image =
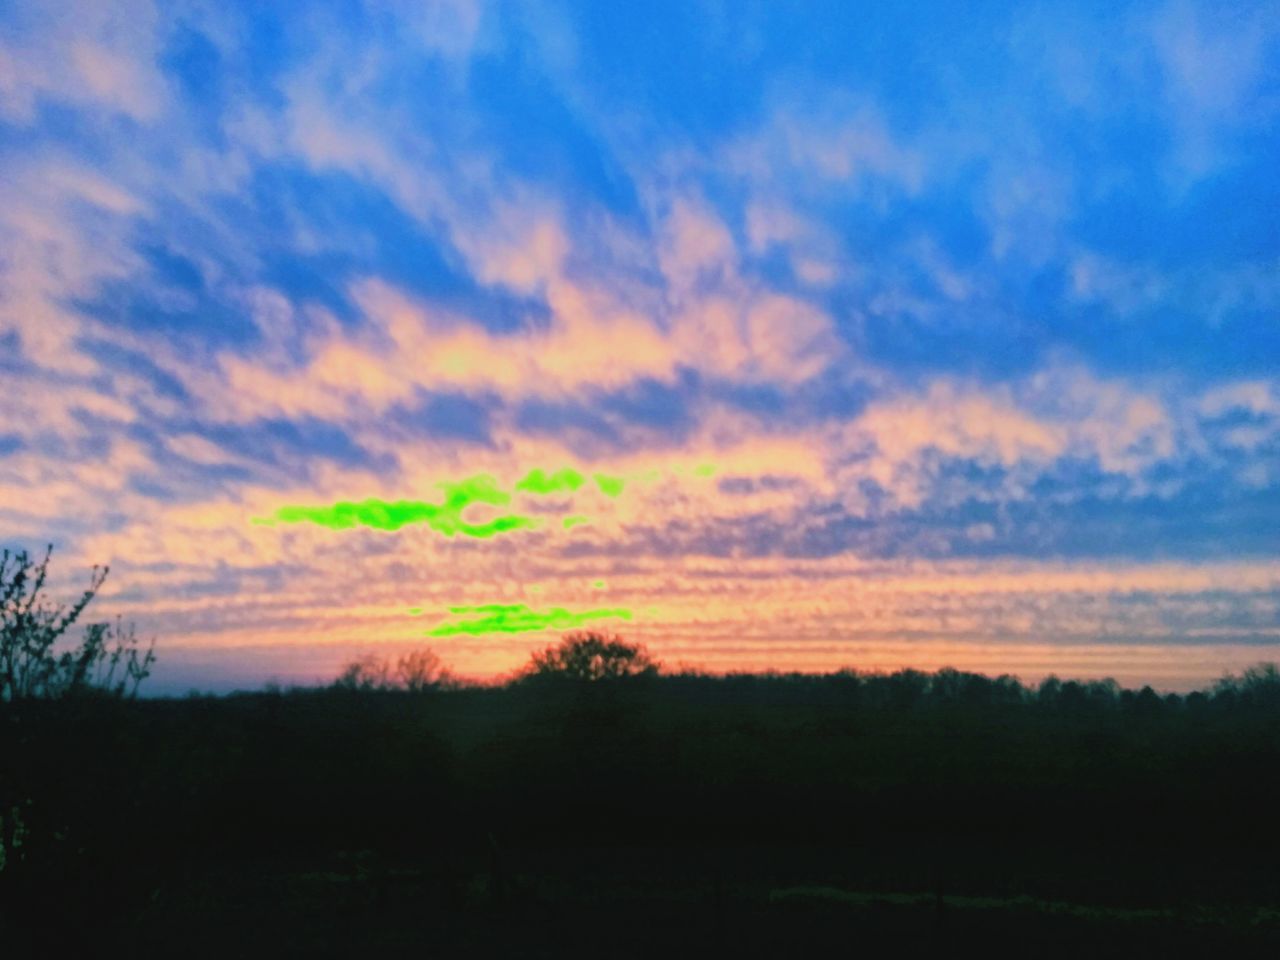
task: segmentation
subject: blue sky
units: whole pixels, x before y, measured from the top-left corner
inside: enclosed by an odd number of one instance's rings
[[[1280,23],[1271,4],[867,5],[820,3],[496,4],[454,0],[421,4],[0,3],[0,374],[10,401],[0,416],[0,541],[15,547],[52,541],[66,569],[113,563],[102,605],[159,637],[159,683],[206,686],[322,676],[352,650],[421,642],[424,625],[405,610],[501,602],[599,606],[595,580],[607,578],[607,602],[638,611],[626,630],[669,659],[717,668],[943,665],[1036,675],[1053,670],[1186,686],[1274,654],[1280,638],[1280,235]],[[530,469],[567,467],[629,477],[624,496],[516,502],[523,511],[590,516],[590,525],[513,532],[498,545],[424,531],[255,526],[280,505],[432,498],[438,484],[485,472],[509,487]],[[446,661],[478,676],[515,667],[545,635],[433,642]]]

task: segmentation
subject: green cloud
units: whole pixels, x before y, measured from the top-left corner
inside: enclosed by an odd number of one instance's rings
[[[270,517],[252,517],[252,523],[262,525],[281,523],[313,523],[337,530],[361,526],[390,531],[414,524],[424,524],[444,536],[453,537],[459,534],[477,538],[487,538],[520,529],[536,528],[541,521],[531,516],[520,514],[505,514],[482,523],[471,523],[462,518],[463,511],[474,503],[505,507],[511,500],[511,494],[500,488],[495,478],[488,474],[478,474],[460,481],[438,485],[445,495],[442,503],[417,500],[386,501],[375,497],[359,501],[342,501],[324,506],[288,505],[281,507]],[[586,477],[575,469],[565,468],[549,472],[539,468],[531,470],[515,484],[515,491],[539,495],[577,492],[586,482]],[[591,477],[603,495],[616,498],[623,492],[627,481],[622,477],[596,472]],[[565,531],[590,522],[587,517],[576,514],[562,518]]]
[[[577,491],[585,481],[584,475],[572,469],[566,468],[549,474],[540,469],[533,469],[516,484],[516,490],[541,495]]]
[[[407,525],[422,523],[444,536],[452,537],[459,534],[479,538],[487,538],[513,530],[537,527],[536,518],[515,514],[501,515],[483,523],[473,523],[463,520],[462,513],[468,506],[478,503],[501,507],[510,502],[510,495],[500,489],[492,476],[480,474],[458,482],[439,484],[444,493],[444,501],[440,503],[409,500],[387,501],[373,498],[358,502],[343,501],[329,506],[285,506],[277,510],[273,518],[275,522],[290,523],[311,522],[334,529],[347,529],[358,526],[393,531]]]
[[[491,604],[487,605],[451,607],[449,613],[467,618],[444,622],[429,631],[426,635],[435,637],[461,634],[478,635],[493,633],[507,633],[530,632],[549,629],[571,629],[591,620],[614,618],[628,620],[632,619],[632,612],[624,608],[601,608],[575,613],[561,607],[554,607],[544,611],[537,611],[524,604]]]
[[[625,486],[625,480],[621,477],[613,476],[600,473],[596,473],[592,476],[601,492],[610,497],[616,497],[621,494]]]

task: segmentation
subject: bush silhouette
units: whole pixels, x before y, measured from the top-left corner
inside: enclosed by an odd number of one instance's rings
[[[132,829],[118,833],[101,829],[100,811],[110,808],[111,796],[130,795],[136,785],[126,775],[132,750],[115,725],[132,704],[116,703],[134,696],[154,661],[154,643],[140,651],[133,628],[104,622],[88,624],[78,644],[66,636],[107,578],[108,567],[93,567],[86,590],[69,605],[48,600],[45,590],[52,545],[38,561],[24,550],[0,552],[0,743],[0,905],[0,930],[6,922],[58,897],[76,901],[76,889],[87,893],[95,876],[91,862],[110,863],[112,897],[76,904],[77,919],[84,926],[68,926],[49,933],[62,943],[112,920],[109,904],[124,888],[129,844],[138,834]],[[82,886],[65,883],[71,877]]]
[[[44,558],[36,562],[25,550],[0,552],[0,702],[63,697],[89,691],[107,692],[118,696],[135,694],[140,683],[149,675],[154,659],[154,644],[140,651],[133,628],[101,622],[88,625],[79,645],[60,645],[60,641],[97,593],[110,568],[93,566],[89,585],[78,600],[69,605],[51,603],[42,595],[53,545],[48,546]]]
[[[525,675],[531,678],[553,678],[577,681],[595,681],[657,675],[659,666],[642,645],[627,642],[617,635],[588,631],[567,635],[560,643],[533,654]]]

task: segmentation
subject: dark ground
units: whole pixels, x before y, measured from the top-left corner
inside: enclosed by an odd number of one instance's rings
[[[1280,955],[1280,680],[1271,675],[1182,699],[1074,683],[1030,692],[1011,683],[952,673],[882,677],[665,677],[602,683],[546,682],[418,694],[324,690],[171,700],[84,699],[0,705],[5,862],[0,874],[4,956],[95,956],[119,946],[136,955],[502,956],[506,957],[811,956],[980,950],[1048,955]]]

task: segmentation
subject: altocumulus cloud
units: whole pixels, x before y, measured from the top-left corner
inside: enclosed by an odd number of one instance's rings
[[[638,30],[631,11],[567,2],[556,13],[464,0],[400,11],[377,3],[272,8],[130,1],[99,10],[72,3],[8,7],[0,20],[0,378],[0,537],[7,546],[54,540],[67,567],[112,562],[105,604],[161,637],[158,681],[216,686],[266,676],[320,677],[351,644],[421,642],[427,629],[409,608],[483,612],[430,640],[462,672],[501,673],[584,611],[629,611],[628,631],[668,658],[718,667],[940,666],[1091,673],[1185,687],[1274,652],[1280,639],[1276,544],[1259,532],[1280,527],[1280,348],[1274,79],[1280,35],[1266,5],[1119,5],[1070,17],[939,4],[823,16],[777,7],[735,11],[735,31],[715,30],[710,11],[646,8],[664,30]]]

